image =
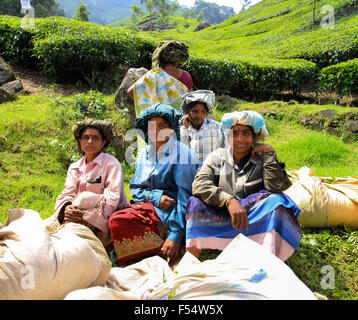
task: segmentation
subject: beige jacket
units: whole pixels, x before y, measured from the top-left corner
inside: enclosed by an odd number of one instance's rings
[[[200,170],[196,175],[192,187],[193,195],[201,198],[206,203],[218,207],[224,206],[229,199],[233,197],[240,199],[264,189],[273,193],[280,193],[292,185],[284,168],[285,164],[278,161],[275,151],[263,153],[255,160],[252,156],[241,171],[234,161],[231,147],[219,149],[209,154]]]

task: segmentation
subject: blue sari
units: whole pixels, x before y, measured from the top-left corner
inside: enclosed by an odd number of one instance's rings
[[[190,197],[187,206],[186,221],[187,219],[186,245],[188,248],[193,247],[200,249],[216,249],[223,250],[229,243],[233,239],[240,233],[268,248],[274,254],[284,261],[291,255],[298,246],[302,236],[299,224],[297,220],[300,210],[294,202],[289,197],[284,194],[275,194],[263,190],[238,201],[245,209],[248,215],[249,226],[248,230],[243,229],[240,231],[232,227],[231,221],[231,217],[226,207],[218,208],[208,205],[196,197]]]

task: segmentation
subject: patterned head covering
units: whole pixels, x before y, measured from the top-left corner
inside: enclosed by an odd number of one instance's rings
[[[80,137],[81,139],[81,134],[84,130],[85,128],[89,127],[93,127],[97,129],[101,132],[103,136],[103,140],[106,140],[106,143],[103,148],[106,148],[109,144],[113,136],[113,129],[114,125],[111,122],[103,120],[85,119],[86,120],[79,121],[73,126],[72,131],[77,142]]]
[[[243,111],[237,111],[230,113],[224,114],[223,118],[222,116],[221,127],[226,135],[230,132],[229,131],[233,126],[238,124],[250,126],[252,127],[256,136],[256,141],[261,141],[265,139],[269,134],[262,117],[259,113],[249,110]]]
[[[134,127],[140,130],[144,133],[146,143],[148,143],[148,122],[151,118],[156,117],[161,117],[167,120],[174,130],[179,141],[180,137],[180,128],[179,121],[181,117],[181,113],[172,107],[165,104],[160,103],[151,106],[140,113],[136,119]]]
[[[208,111],[209,112],[214,109],[215,105],[215,95],[213,91],[207,90],[199,90],[195,91],[189,92],[181,96],[181,100],[182,98],[183,100],[181,107],[183,114],[185,114],[189,112],[190,108],[189,109],[189,104],[193,102],[203,103],[206,107]]]
[[[161,67],[161,62],[166,61],[164,62],[174,63],[178,62],[181,63],[185,62],[189,57],[188,46],[181,42],[172,40],[165,40],[167,41],[162,41],[152,54],[152,69],[156,68]]]

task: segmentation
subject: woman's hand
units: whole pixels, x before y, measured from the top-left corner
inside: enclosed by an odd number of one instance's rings
[[[189,127],[191,123],[191,120],[189,114],[187,114],[183,116],[183,123],[186,128],[190,128]]]
[[[65,208],[64,213],[64,223],[70,222],[79,223],[84,225],[88,225],[87,224],[83,219],[83,214],[86,212],[83,210],[81,210],[77,208],[78,207],[71,205],[69,205]]]
[[[260,144],[256,144],[252,151],[252,154],[253,158],[256,158],[256,154],[259,153],[263,153],[267,152],[274,151],[273,147],[271,145],[267,144],[263,144],[259,143]]]
[[[232,227],[235,229],[239,229],[239,231],[245,226],[246,232],[248,229],[249,224],[248,221],[247,212],[235,198],[231,198],[226,204],[232,221]]]
[[[177,205],[177,201],[166,195],[163,195],[160,200],[160,202],[158,206],[158,208],[166,211],[171,207],[174,205]]]
[[[162,246],[161,250],[163,254],[166,258],[170,258],[170,260],[175,260],[179,255],[181,247],[181,244],[178,242],[173,241],[167,238],[164,242]]]

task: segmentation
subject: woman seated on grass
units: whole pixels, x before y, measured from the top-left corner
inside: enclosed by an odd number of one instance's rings
[[[181,137],[180,138],[182,142],[189,146],[202,162],[206,158],[208,154],[217,149],[225,147],[225,137],[218,122],[208,118],[209,112],[215,108],[215,95],[212,91],[206,90],[199,90],[184,94],[182,97],[183,101],[181,108],[184,115],[180,133]]]
[[[291,255],[298,246],[302,235],[297,218],[300,210],[292,200],[282,193],[291,183],[284,169],[284,164],[278,161],[272,145],[257,143],[268,135],[264,122],[260,114],[253,111],[241,111],[223,115],[221,123],[224,133],[228,135],[229,147],[216,150],[210,154],[197,174],[193,183],[193,197],[190,197],[187,208],[187,231],[186,242],[187,250],[199,257],[201,249],[217,249],[222,250],[240,233],[268,248],[274,254],[284,261]]]
[[[87,225],[91,228],[105,245],[110,241],[108,224],[108,220],[112,213],[121,208],[125,207],[128,203],[123,184],[123,173],[121,165],[118,160],[104,151],[110,142],[112,135],[112,124],[106,121],[87,119],[77,123],[73,128],[74,137],[78,143],[79,148],[84,156],[76,162],[71,164],[68,170],[64,190],[58,197],[55,204],[55,215],[60,223],[72,222]],[[85,209],[72,205],[78,195],[86,191],[89,192],[90,198],[94,194],[102,195],[94,208],[87,208]]]
[[[130,192],[136,203],[113,214],[109,221],[115,251],[120,265],[126,262],[160,252],[166,259],[170,259],[170,265],[174,266],[185,251],[185,210],[187,202],[192,193],[192,184],[197,168],[198,160],[188,147],[176,139],[179,133],[179,121],[181,114],[172,107],[162,104],[157,104],[143,111],[136,120],[135,127],[144,133],[144,138],[148,145],[140,153],[136,162],[135,174],[130,182]]]

